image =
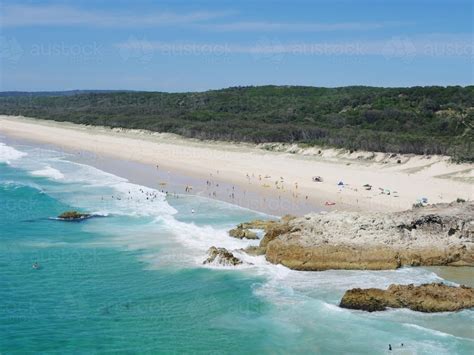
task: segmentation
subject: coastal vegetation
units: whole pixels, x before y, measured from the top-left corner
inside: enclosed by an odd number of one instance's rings
[[[387,88],[365,87],[359,86],[334,88],[301,87],[291,86],[262,86],[258,87],[235,87],[226,89],[191,93],[132,92],[82,92],[75,94],[62,95],[57,93],[52,95],[28,93],[0,95],[0,114],[18,115],[91,125],[101,125],[115,128],[144,129],[160,132],[169,132],[192,138],[257,143],[282,142],[345,148],[351,150],[364,150],[397,153],[436,154],[446,154],[457,160],[474,161],[474,86]]]

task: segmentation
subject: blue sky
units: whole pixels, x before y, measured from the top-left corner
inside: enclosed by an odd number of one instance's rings
[[[179,1],[18,1],[2,0],[0,7],[0,90],[19,90],[124,89],[162,91],[199,91],[241,85],[305,85],[330,87],[352,85],[393,86],[438,85],[472,85],[474,81],[473,2],[465,0],[429,0],[275,1]]]

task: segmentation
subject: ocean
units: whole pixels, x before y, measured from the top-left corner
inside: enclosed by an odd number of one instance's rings
[[[346,271],[300,272],[266,262],[263,256],[251,257],[238,250],[259,242],[231,239],[226,232],[238,223],[257,218],[271,218],[263,214],[226,203],[197,196],[181,195],[171,196],[77,161],[68,153],[31,144],[13,144],[0,136],[0,353],[150,353],[281,354],[285,353],[358,354],[468,354],[474,352],[474,313],[471,309],[453,313],[425,314],[402,309],[371,313],[341,309],[338,304],[345,290],[354,287],[387,287],[390,283],[415,284],[444,280],[429,270],[418,267],[386,271]],[[237,268],[202,264],[210,245],[236,250],[235,254],[246,262]],[[96,217],[80,222],[65,222],[55,218],[67,209],[92,213]],[[36,261],[41,269],[31,268]]]

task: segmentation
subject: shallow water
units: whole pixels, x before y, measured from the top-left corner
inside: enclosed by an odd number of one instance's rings
[[[426,269],[435,273],[441,277],[448,279],[457,283],[471,287],[474,287],[474,267],[462,266],[453,267],[445,266],[434,266],[432,267],[426,267]]]
[[[0,353],[81,351],[86,352],[305,353],[386,353],[390,342],[396,353],[437,354],[470,353],[474,350],[473,311],[436,314],[425,314],[404,310],[396,310],[371,314],[341,309],[336,306],[345,290],[354,287],[386,287],[391,283],[418,283],[443,280],[432,271],[423,269],[402,269],[394,271],[354,271],[296,272],[281,266],[268,264],[263,257],[252,257],[236,252],[247,263],[239,268],[204,267],[201,263],[212,244],[236,250],[259,241],[240,241],[227,236],[226,231],[237,223],[264,215],[228,204],[192,196],[167,197],[155,190],[133,184],[122,178],[76,162],[66,153],[25,145],[8,146],[0,143],[0,301]],[[87,211],[103,216],[78,223],[51,219],[69,208]],[[40,270],[31,269],[34,261],[42,265]]]

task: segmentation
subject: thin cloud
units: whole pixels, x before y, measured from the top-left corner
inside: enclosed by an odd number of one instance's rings
[[[225,32],[240,32],[245,31],[252,32],[318,32],[375,30],[392,26],[400,26],[406,23],[394,22],[369,23],[357,22],[327,23],[286,23],[261,21],[249,22],[219,22],[215,23],[209,22],[235,13],[228,11],[199,11],[184,13],[165,12],[133,13],[116,12],[80,9],[75,7],[60,5],[4,5],[0,16],[1,22],[0,27],[51,26],[80,26],[103,27],[149,27],[177,25],[199,30]]]
[[[359,31],[380,29],[385,27],[402,25],[402,23],[395,22],[373,23],[348,22],[346,23],[288,23],[266,22],[235,22],[233,23],[205,24],[194,25],[198,28],[211,31],[226,31],[230,32],[247,31],[254,31],[273,32],[277,31],[294,32],[320,32],[343,31]]]
[[[88,10],[84,10],[67,6],[55,5],[40,6],[26,5],[7,5],[2,8],[1,23],[2,27],[45,26],[83,26],[106,27],[145,27],[160,26],[182,24],[190,24],[224,16],[228,13],[202,11],[185,13],[155,12],[141,14],[115,13]]]
[[[394,58],[404,59],[422,56],[438,57],[443,56],[465,57],[474,59],[474,44],[470,35],[461,34],[457,36],[446,35],[434,36],[430,35],[417,37],[393,37],[383,40],[336,42],[304,42],[282,43],[277,39],[263,38],[251,44],[221,43],[170,42],[139,40],[132,39],[115,45],[122,51],[141,51],[149,53],[155,52],[167,55],[216,55],[237,54],[260,55],[274,55],[278,54],[291,55],[338,56],[365,56],[370,55],[383,56],[389,59]]]

